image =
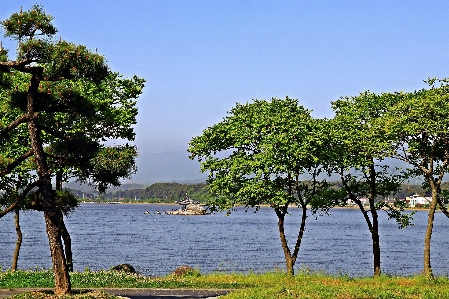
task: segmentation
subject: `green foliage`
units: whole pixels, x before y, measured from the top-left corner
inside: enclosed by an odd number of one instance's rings
[[[53,17],[45,13],[42,6],[36,4],[27,11],[26,12],[14,13],[7,19],[1,22],[6,36],[20,41],[24,37],[28,37],[31,39],[33,39],[35,35],[40,35],[48,38],[53,36],[58,30],[52,24]]]
[[[70,213],[78,204],[74,197],[67,192],[52,193],[51,177],[56,175],[56,189],[61,192],[62,181],[74,176],[83,181],[90,181],[97,185],[99,192],[104,192],[109,185],[120,185],[120,178],[126,178],[136,171],[135,161],[137,148],[127,145],[110,147],[104,145],[107,140],[120,138],[125,142],[133,141],[135,136],[133,127],[137,113],[136,99],[142,91],[144,80],[135,76],[131,79],[124,79],[118,74],[110,71],[103,56],[91,51],[84,46],[54,39],[57,30],[52,23],[53,17],[47,15],[41,6],[35,5],[26,12],[15,13],[0,23],[6,36],[17,41],[17,59],[8,60],[7,52],[2,50],[0,56],[1,89],[5,89],[0,95],[0,112],[5,111],[0,120],[0,187],[2,191],[0,203],[5,209],[0,212],[0,217],[18,207],[44,210],[55,272],[55,286],[57,294],[67,294],[70,290],[69,268],[61,247],[62,213]],[[30,202],[25,202],[24,197],[31,198]],[[6,79],[3,74],[11,76]]]
[[[399,229],[405,228],[409,226],[413,226],[413,215],[417,212],[415,211],[406,213],[404,212],[408,204],[403,200],[396,199],[393,206],[387,204],[383,201],[378,202],[376,205],[376,209],[381,209],[385,210],[388,216],[388,219],[394,219],[397,223]]]
[[[371,213],[375,210],[386,208],[389,218],[397,221],[399,227],[404,227],[410,224],[410,215],[406,214],[401,206],[389,206],[380,202],[375,205],[379,198],[385,198],[398,193],[405,178],[402,172],[396,169],[390,169],[386,160],[392,153],[391,146],[396,137],[383,123],[383,119],[389,108],[395,101],[394,97],[386,93],[378,95],[367,91],[353,97],[344,97],[332,103],[335,114],[335,118],[329,121],[329,137],[330,142],[328,159],[329,171],[339,174],[341,179],[343,190],[337,190],[341,202],[350,199],[356,202],[365,214],[365,212],[359,200],[362,197],[369,197]],[[373,217],[377,217],[374,213]]]
[[[309,206],[314,213],[319,210],[326,213],[335,203],[332,197],[327,197],[329,184],[318,177],[323,171],[323,157],[325,133],[323,129],[325,122],[313,119],[308,110],[298,104],[297,100],[287,98],[283,100],[274,98],[270,101],[255,100],[251,103],[237,104],[223,121],[204,130],[202,135],[195,137],[190,141],[188,150],[191,154],[191,159],[197,158],[201,163],[201,171],[209,171],[208,186],[214,196],[208,204],[211,211],[220,210],[228,210],[228,215],[236,204],[257,208],[263,204],[270,204],[278,218],[278,229],[288,272],[292,275],[303,235]],[[293,249],[291,252],[284,230],[284,219],[290,205],[302,207],[301,223]],[[303,181],[302,176],[311,177],[310,181]]]
[[[409,93],[394,93],[396,103],[391,108],[384,121],[384,125],[390,129],[397,137],[393,146],[395,152],[394,157],[408,163],[413,167],[409,171],[409,176],[425,176],[423,188],[429,191],[435,184],[435,188],[439,189],[444,175],[449,169],[449,150],[447,146],[449,139],[449,122],[448,118],[449,114],[449,86],[446,80],[429,79],[427,82],[430,88],[424,89]]]
[[[52,175],[62,172],[64,180],[73,177],[95,184],[100,192],[104,192],[108,186],[119,186],[121,178],[129,178],[136,170],[137,148],[129,145],[105,146],[104,142],[113,139],[120,139],[124,141],[133,141],[135,137],[133,126],[136,122],[137,109],[136,100],[142,91],[145,80],[136,76],[132,78],[124,78],[119,74],[109,70],[105,58],[81,45],[54,39],[57,30],[52,23],[53,17],[45,13],[42,6],[34,5],[27,11],[13,14],[1,23],[5,36],[16,40],[18,44],[17,59],[9,62],[6,49],[0,52],[0,164],[0,189],[6,192],[2,194],[1,205],[6,206],[17,198],[19,191],[41,178],[37,176],[35,162],[29,139],[27,124],[30,120],[28,114],[28,95],[32,95],[34,111],[38,112],[35,119],[42,144],[45,148],[45,158]]]
[[[135,173],[137,170],[135,159],[137,156],[137,147],[126,144],[122,146],[108,147],[103,147],[97,152],[96,156],[92,158],[91,162],[92,168],[89,173],[93,180],[93,184],[98,184],[98,188],[99,192],[104,192],[109,185],[118,186],[121,184],[120,179],[125,178],[130,178],[131,174]],[[78,176],[81,178],[87,178],[89,174],[83,173],[85,176]]]
[[[210,204],[219,209],[230,209],[236,204],[254,207],[264,204],[270,204],[273,208],[282,207],[289,204],[304,205],[317,203],[317,207],[327,208],[324,200],[318,201],[316,195],[307,196],[318,190],[318,184],[300,184],[299,176],[306,174],[317,174],[321,171],[317,168],[321,147],[321,133],[319,129],[320,122],[312,120],[309,111],[298,105],[297,100],[287,98],[283,100],[274,98],[270,101],[256,100],[252,103],[238,104],[230,111],[228,116],[221,122],[204,130],[202,135],[195,137],[190,141],[188,150],[191,154],[192,159],[197,158],[201,163],[202,172],[209,171],[209,177],[208,182],[211,192],[217,195]]]

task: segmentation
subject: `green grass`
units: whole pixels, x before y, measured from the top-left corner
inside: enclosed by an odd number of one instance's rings
[[[60,299],[75,299],[73,298],[80,299],[116,299],[120,298],[106,293],[102,291],[94,291],[85,290],[77,292],[75,290],[72,295],[59,297],[54,295],[52,291],[45,291],[27,292],[17,295],[11,297],[17,299],[51,299],[55,298]]]
[[[231,293],[220,298],[227,299],[252,299],[323,298],[356,299],[381,298],[449,298],[449,280],[446,276],[433,279],[427,279],[421,276],[405,277],[382,276],[376,279],[370,278],[352,278],[348,276],[333,276],[320,273],[312,273],[304,271],[292,277],[281,271],[277,271],[260,274],[253,273],[241,274],[229,274],[217,273],[202,275],[197,271],[180,277],[169,275],[162,277],[153,278],[110,271],[87,271],[71,273],[72,289],[93,288],[181,288],[204,289],[233,289]],[[53,276],[50,270],[33,271],[0,272],[0,288],[12,289],[17,288],[53,288]],[[76,298],[115,298],[103,293],[84,293],[76,295]],[[41,294],[24,294],[13,297],[17,299],[40,298],[52,298]]]

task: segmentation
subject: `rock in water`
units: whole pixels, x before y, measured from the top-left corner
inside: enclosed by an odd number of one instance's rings
[[[200,203],[200,202],[193,200],[186,194],[185,198],[176,202],[177,204],[181,205],[181,209],[179,209],[175,211],[169,211],[165,212],[166,214],[175,215],[203,215],[207,214],[206,210]]]
[[[195,213],[193,214],[203,215],[207,212],[206,211],[203,207],[198,204],[188,204],[186,208],[187,211],[191,211]]]

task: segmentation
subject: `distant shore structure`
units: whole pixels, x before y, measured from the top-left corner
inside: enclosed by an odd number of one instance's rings
[[[194,205],[198,205],[201,203],[199,202],[194,200],[189,197],[187,193],[184,199],[177,201],[174,203],[181,205],[181,210],[186,210],[188,205],[190,204]]]
[[[201,206],[200,202],[193,200],[189,197],[187,193],[184,199],[175,202],[180,205],[181,205],[181,208],[175,211],[169,211],[165,212],[165,214],[174,215],[204,215],[208,214],[206,210],[203,206]]]

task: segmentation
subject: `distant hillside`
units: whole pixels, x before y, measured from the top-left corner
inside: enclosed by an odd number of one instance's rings
[[[87,184],[81,184],[75,181],[71,181],[73,182],[65,183],[63,186],[64,188],[78,191],[88,193],[96,193],[94,187]],[[121,186],[107,189],[107,192],[114,192],[118,190],[143,189],[149,185],[139,184],[129,183],[125,183],[121,185]]]
[[[187,152],[182,151],[171,153],[148,154],[143,153],[138,159],[138,172],[133,176],[131,180],[124,182],[120,187],[107,189],[107,197],[132,198],[171,198],[177,200],[181,194],[185,194],[185,186],[188,190],[191,186],[204,184],[207,178],[207,174],[199,173],[199,163],[188,158]],[[407,184],[402,185],[402,190],[394,196],[398,198],[404,198],[415,193],[425,195],[421,187],[421,182],[420,178],[415,178]],[[82,185],[75,182],[64,184],[65,188],[71,189],[73,193],[80,197],[94,197],[98,196],[94,189],[86,184]],[[406,168],[406,164],[390,159],[389,163],[392,170],[396,167]],[[333,175],[330,180],[336,182],[340,179],[337,175]],[[442,189],[449,189],[449,183],[444,183]],[[308,179],[305,175],[302,179]]]
[[[149,186],[144,189],[134,189],[118,191],[106,194],[108,198],[142,199],[158,199],[162,201],[173,202],[184,198],[187,194],[193,199],[202,201],[208,194],[206,183],[190,184],[168,183],[156,183]]]

